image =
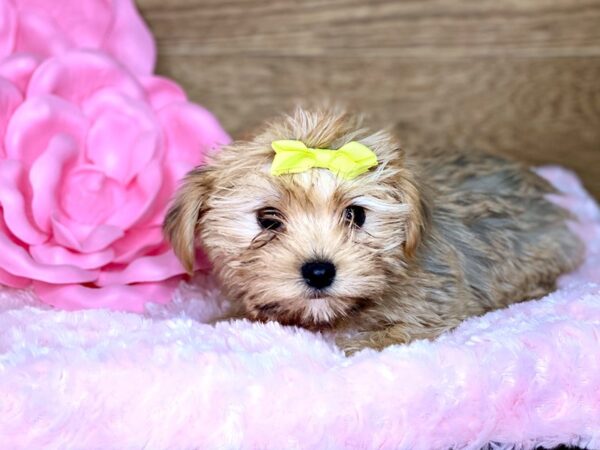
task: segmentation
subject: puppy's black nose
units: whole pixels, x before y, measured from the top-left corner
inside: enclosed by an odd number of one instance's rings
[[[312,261],[304,264],[301,269],[302,276],[307,284],[312,287],[318,289],[323,289],[331,285],[335,277],[336,273],[335,265],[328,261]]]

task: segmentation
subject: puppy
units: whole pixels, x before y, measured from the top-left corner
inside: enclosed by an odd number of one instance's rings
[[[390,133],[365,129],[359,118],[337,110],[298,111],[269,125],[251,141],[234,143],[217,152],[209,163],[190,172],[184,180],[165,219],[164,231],[185,268],[192,273],[197,241],[213,264],[215,273],[225,293],[236,306],[238,315],[260,321],[273,321],[318,330],[342,331],[338,343],[348,354],[366,347],[378,349],[416,339],[433,339],[466,319],[517,302],[540,297],[554,290],[557,276],[576,267],[582,259],[583,246],[567,226],[568,213],[545,199],[555,190],[544,180],[521,165],[493,155],[458,151],[405,152]],[[333,152],[353,142],[375,154],[375,162],[354,177],[342,176],[337,168],[305,168],[302,162],[281,174],[274,173],[275,142],[289,142],[322,152]]]

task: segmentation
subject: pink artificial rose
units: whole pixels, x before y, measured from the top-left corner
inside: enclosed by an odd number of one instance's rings
[[[228,142],[229,138],[212,115],[204,109],[188,102],[183,92],[173,83],[158,77],[135,77],[123,66],[106,54],[94,51],[72,51],[40,61],[29,55],[14,55],[0,65],[0,283],[15,287],[32,286],[43,301],[62,308],[101,307],[140,311],[146,301],[166,302],[184,271],[161,234],[161,222],[178,181],[189,170],[203,161],[203,155],[208,149]]]
[[[151,74],[155,63],[156,51],[152,36],[137,12],[133,0],[1,0],[0,5],[0,59],[16,53],[32,53],[41,58],[61,54],[72,49],[100,49],[110,54],[130,69],[134,73],[146,75]]]

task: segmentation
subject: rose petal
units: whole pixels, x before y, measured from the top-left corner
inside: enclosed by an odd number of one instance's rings
[[[179,261],[172,251],[170,250],[162,254],[154,256],[147,256],[138,258],[133,261],[125,268],[118,268],[114,270],[103,270],[100,274],[97,283],[100,286],[127,284],[139,282],[161,281],[176,276],[184,274],[185,272]]]
[[[43,302],[62,309],[73,310],[84,308],[104,308],[121,311],[144,312],[144,303],[153,302],[163,304],[169,302],[175,290],[181,281],[180,276],[157,283],[143,283],[132,285],[115,285],[98,288],[90,288],[72,284],[56,285],[34,281],[33,286],[34,291]]]
[[[77,156],[77,151],[76,144],[70,136],[64,135],[56,135],[50,142],[46,151],[41,154],[34,162],[29,173],[29,181],[32,188],[32,212],[35,222],[41,229],[47,233],[51,231],[51,224],[50,217],[58,208],[57,196],[59,195],[58,187],[60,182],[63,178],[63,169],[66,164],[75,160]]]
[[[82,165],[70,171],[64,178],[60,191],[60,199],[61,211],[79,228],[78,224],[83,225],[95,226],[106,224],[106,220],[117,210],[125,205],[126,193],[122,186],[111,178],[107,177],[103,171],[93,165]]]
[[[112,1],[114,12],[114,19],[112,23],[112,28],[107,32],[104,44],[104,48],[113,54],[118,59],[128,66],[134,72],[140,74],[148,74],[153,73],[156,59],[156,48],[153,36],[135,9],[135,3],[130,0]]]
[[[0,4],[0,58],[10,55],[13,51],[15,43],[17,31],[17,13],[14,6],[11,2],[3,1]]]
[[[8,80],[16,86],[24,96],[27,89],[27,86],[34,71],[41,61],[38,57],[30,54],[19,53],[9,56],[0,62],[0,76]]]
[[[58,134],[64,134],[72,137],[79,149],[81,145],[87,128],[87,122],[75,106],[56,97],[43,96],[27,100],[16,109],[6,131],[5,148],[8,158],[22,160],[26,167],[30,167],[33,161],[48,148],[50,140]]]
[[[115,253],[112,249],[107,249],[99,252],[84,254],[70,251],[60,246],[45,244],[31,247],[29,251],[34,260],[40,263],[50,265],[69,265],[85,269],[98,269],[108,264],[113,261]]]
[[[19,277],[13,275],[0,268],[0,284],[5,286],[9,286],[15,288],[23,288],[27,287],[31,284],[31,280],[27,278]]]
[[[128,231],[123,238],[115,242],[112,246],[116,254],[113,263],[128,263],[132,260],[142,255],[164,243],[164,237],[160,226],[156,226],[149,228],[135,228]]]
[[[113,216],[112,216],[105,222],[109,225],[113,225],[126,230],[129,229],[139,222],[144,222],[147,214],[152,208],[156,198],[162,187],[162,170],[158,161],[153,161],[141,172],[128,190],[126,200],[122,207],[118,208]]]
[[[106,225],[102,225],[95,228],[82,243],[82,251],[86,253],[97,252],[106,248],[114,242],[124,236],[124,231],[117,227]]]
[[[154,110],[159,110],[168,105],[178,102],[183,102],[187,101],[187,97],[183,89],[174,82],[168,79],[158,76],[153,76],[149,77],[145,77],[140,80],[145,89],[148,100]]]
[[[104,173],[125,185],[129,184],[134,177],[149,163],[156,153],[158,142],[158,124],[153,115],[152,111],[142,102],[126,97],[111,89],[100,91],[88,101],[84,110],[92,125],[88,133],[86,155],[92,163],[99,167]]]
[[[59,218],[55,215],[52,215],[51,220],[54,238],[57,243],[71,249],[84,253],[91,253],[100,251],[105,249],[117,240],[123,237],[124,231],[116,227],[106,225],[92,226],[76,223],[64,217]]]
[[[16,0],[23,16],[19,30],[19,51],[35,51],[47,56],[71,47],[102,49],[110,53],[133,71],[140,74],[152,73],[156,57],[156,50],[152,35],[137,12],[133,0],[103,1],[64,0],[50,2],[47,0]]]
[[[0,57],[16,50],[22,52],[34,52],[44,56],[59,54],[71,48],[88,48],[103,49],[127,66],[134,72],[145,75],[153,72],[156,56],[156,49],[152,35],[137,12],[133,0],[97,1],[65,0],[58,1],[38,0],[14,0],[20,12],[16,14],[11,2],[1,2],[0,17],[0,34],[4,41],[0,40]]]
[[[72,249],[77,251],[81,251],[81,245],[78,238],[75,235],[69,228],[68,226],[63,225],[57,217],[57,213],[53,213],[50,217],[51,224],[53,237],[55,242],[67,248]]]
[[[179,103],[167,106],[159,112],[159,119],[165,131],[165,149],[167,153],[166,162],[182,161],[188,163],[191,168],[203,162],[207,153],[211,150],[228,143],[232,140],[222,128],[214,116],[204,108],[190,103]]]
[[[158,116],[164,130],[164,150],[166,154],[164,161],[163,186],[148,215],[149,224],[156,225],[161,223],[172,195],[175,191],[180,180],[193,168],[203,162],[208,153],[231,140],[212,114],[199,106],[187,103],[174,103],[160,110]]]
[[[22,165],[19,161],[11,160],[0,160],[0,204],[2,207],[4,220],[7,226],[18,239],[29,244],[39,244],[47,240],[47,236],[36,228],[29,219],[29,214],[26,208],[27,198],[27,189],[24,182],[25,178],[25,174]]]
[[[161,225],[163,221],[169,205],[180,182],[183,178],[193,167],[189,163],[178,161],[172,161],[167,167],[163,167],[162,180],[162,187],[158,194],[147,215],[147,224],[152,226]]]
[[[8,229],[2,220],[0,220],[0,268],[13,275],[20,277],[49,282],[53,282],[58,280],[65,283],[82,283],[95,281],[98,275],[96,271],[90,271],[67,265],[55,266],[41,264],[34,261],[24,248],[18,245],[10,239]]]
[[[57,28],[54,22],[43,11],[37,12],[32,8],[23,9],[19,12],[18,23],[19,28],[15,45],[15,52],[29,52],[44,57],[64,52],[71,46],[66,35]]]
[[[106,54],[94,51],[71,51],[60,56],[49,58],[40,65],[31,78],[28,88],[27,97],[33,97],[46,94],[52,94],[72,103],[80,104],[98,91],[108,86],[126,96],[136,99],[144,100],[144,93],[142,87],[130,73],[116,61]]]
[[[95,1],[65,0],[49,2],[45,0],[17,0],[21,11],[18,50],[40,53],[45,56],[51,55],[71,47],[90,48],[99,48],[112,19],[112,12],[110,6],[104,2]],[[60,39],[60,46],[52,42]]]
[[[7,80],[0,78],[0,158],[5,158],[4,142],[4,138],[7,125],[14,111],[22,102],[22,96],[16,86]]]

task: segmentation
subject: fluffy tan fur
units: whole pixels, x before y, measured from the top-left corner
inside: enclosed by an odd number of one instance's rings
[[[314,329],[353,330],[337,341],[348,353],[366,347],[379,348],[420,338],[432,338],[457,326],[463,319],[517,302],[538,297],[552,290],[558,275],[575,267],[581,261],[582,245],[567,227],[568,213],[544,199],[553,190],[548,183],[523,166],[494,155],[458,151],[405,152],[387,131],[370,132],[357,117],[335,109],[310,111],[301,109],[273,123],[251,141],[236,142],[220,150],[207,165],[193,170],[185,179],[166,218],[164,230],[188,272],[193,268],[196,239],[208,256],[227,296],[235,301],[237,315],[264,321],[272,320]],[[377,153],[379,166],[352,180],[342,180],[328,170],[316,169],[295,175],[271,176],[269,171],[273,156],[271,141],[281,139],[299,139],[309,147],[336,149],[353,140],[363,143]],[[308,287],[299,271],[304,262],[315,260],[331,260],[338,270],[332,286],[320,291]],[[256,212],[268,207],[278,209],[282,225],[277,231],[260,228]],[[345,208],[355,204],[366,210],[366,221],[360,228],[344,219]]]

